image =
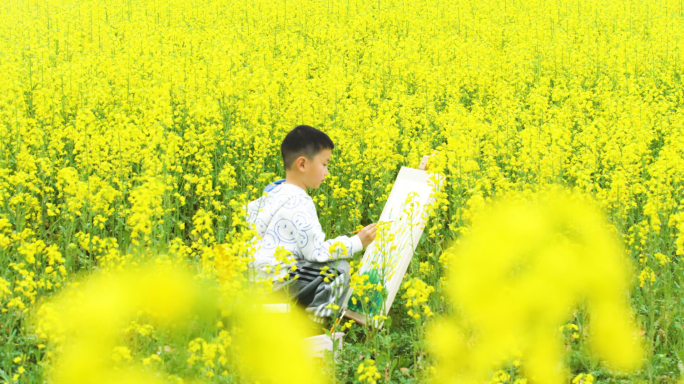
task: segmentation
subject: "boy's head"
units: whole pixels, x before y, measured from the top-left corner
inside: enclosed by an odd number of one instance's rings
[[[296,181],[307,188],[318,188],[323,181],[328,173],[327,166],[331,156],[331,152],[334,148],[334,144],[328,135],[317,129],[306,125],[299,125],[287,134],[281,145],[281,151],[288,181]]]

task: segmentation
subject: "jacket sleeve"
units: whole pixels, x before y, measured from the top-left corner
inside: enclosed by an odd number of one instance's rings
[[[325,240],[325,235],[318,220],[313,202],[309,200],[298,210],[293,215],[291,220],[296,230],[296,240],[302,258],[307,261],[314,262],[326,262],[341,259],[351,258],[354,253],[362,251],[363,247],[360,239],[357,235],[352,237],[342,236],[333,239]]]

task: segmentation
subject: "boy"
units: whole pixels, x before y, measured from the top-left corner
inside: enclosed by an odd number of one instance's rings
[[[318,188],[328,174],[327,167],[334,144],[326,134],[310,126],[299,125],[287,134],[281,145],[281,152],[286,172],[286,178],[266,187],[264,196],[247,204],[248,222],[255,224],[259,238],[253,266],[259,278],[268,278],[274,280],[274,291],[284,291],[306,309],[316,323],[323,323],[334,315],[335,306],[341,307],[349,284],[349,264],[346,260],[372,242],[376,234],[376,225],[372,224],[362,229],[357,235],[352,237],[342,236],[326,241],[317,216],[315,204],[306,191]]]

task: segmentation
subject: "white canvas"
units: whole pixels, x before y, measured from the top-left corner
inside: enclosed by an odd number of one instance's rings
[[[380,274],[388,295],[384,305],[384,315],[387,314],[400,287],[404,275],[409,265],[416,247],[422,235],[426,220],[426,209],[434,200],[433,182],[429,178],[434,175],[422,170],[402,167],[395,182],[382,212],[379,222],[388,222],[390,236],[393,235],[393,240],[384,242],[378,238],[367,247],[362,260],[361,274],[373,268]],[[365,315],[348,310],[346,316],[360,322],[365,323]],[[416,204],[413,213],[406,213],[406,202],[410,195]],[[352,294],[350,291],[346,301],[348,306]]]

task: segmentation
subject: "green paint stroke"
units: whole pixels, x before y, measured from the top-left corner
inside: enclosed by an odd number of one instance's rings
[[[347,304],[347,308],[358,313],[365,313],[372,316],[380,314],[381,312],[385,296],[386,290],[383,283],[383,290],[370,289],[365,291],[365,297],[369,298],[368,303],[363,303],[364,298],[357,296],[357,293],[352,294],[349,301]],[[368,282],[376,286],[380,283],[379,275],[376,269],[372,269],[365,272],[362,274],[369,276]],[[351,299],[352,297],[356,297],[356,303],[355,305]]]

